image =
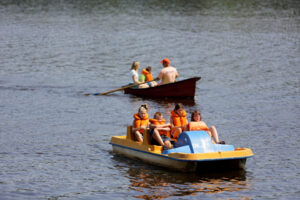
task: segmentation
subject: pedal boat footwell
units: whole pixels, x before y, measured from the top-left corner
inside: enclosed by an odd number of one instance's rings
[[[127,136],[112,136],[110,143],[113,148],[113,152],[117,153],[129,158],[141,160],[147,163],[167,168],[172,170],[185,172],[208,171],[221,171],[241,169],[245,169],[246,159],[253,156],[251,149],[247,148],[236,148],[232,145],[213,144],[210,137],[205,131],[189,131],[181,133],[173,149],[163,150],[163,146],[151,145],[149,133],[145,130],[144,137],[144,141],[140,142],[134,141],[134,136],[131,131],[132,127],[130,125],[127,129]]]

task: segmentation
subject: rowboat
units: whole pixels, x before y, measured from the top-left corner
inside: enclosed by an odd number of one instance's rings
[[[178,98],[194,98],[195,94],[196,86],[196,82],[202,77],[194,77],[187,79],[183,80],[172,83],[161,85],[155,87],[143,88],[125,88],[124,91],[125,94],[130,94],[142,97],[165,98],[165,97]]]
[[[144,131],[144,138],[143,142],[138,142],[134,140],[134,136],[132,132],[132,127],[128,126],[126,135],[120,136],[113,136],[110,141],[114,152],[128,158],[141,160],[144,162],[163,167],[176,171],[187,172],[220,171],[245,169],[246,159],[253,156],[252,150],[248,148],[236,148],[232,145],[214,144],[206,131],[188,131],[181,133],[177,141],[172,149],[164,150],[162,146],[152,145],[150,142],[150,135],[148,131]]]

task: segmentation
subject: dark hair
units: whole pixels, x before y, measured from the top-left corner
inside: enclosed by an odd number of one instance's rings
[[[191,117],[191,121],[195,121],[194,118],[195,115],[200,115],[200,121],[202,121],[202,116],[200,112],[201,111],[196,110],[192,112]]]
[[[162,113],[161,112],[157,112],[154,114],[154,118],[156,118],[157,114],[159,116],[162,116]]]
[[[146,69],[146,71],[151,72],[152,70],[151,66],[147,66]]]
[[[174,111],[178,110],[179,109],[183,109],[183,104],[181,103],[177,103],[176,105],[175,103]]]

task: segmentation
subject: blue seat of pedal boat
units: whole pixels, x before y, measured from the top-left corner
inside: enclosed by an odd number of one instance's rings
[[[177,141],[174,145],[174,149],[165,150],[161,153],[163,154],[176,153],[204,153],[215,152],[230,151],[234,151],[234,148],[235,149],[233,145],[229,145],[217,144],[212,143],[211,138],[207,132],[205,131],[188,131],[181,133]]]

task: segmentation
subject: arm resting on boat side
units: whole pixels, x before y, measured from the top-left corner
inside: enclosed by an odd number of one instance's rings
[[[138,128],[134,128],[134,123],[133,125],[132,132],[133,132],[135,136],[135,140],[139,142],[143,142],[143,134],[141,134],[149,128],[145,126],[142,126]]]
[[[168,123],[169,124],[157,125],[150,124],[150,129],[155,129],[155,128],[160,131],[169,131],[172,129],[170,127],[172,126]]]

